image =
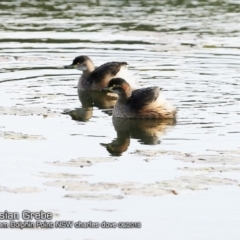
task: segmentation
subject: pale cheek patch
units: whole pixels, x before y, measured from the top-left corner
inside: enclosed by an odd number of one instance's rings
[[[75,65],[75,68],[81,71],[86,71],[87,69],[87,67],[79,64],[80,65]]]

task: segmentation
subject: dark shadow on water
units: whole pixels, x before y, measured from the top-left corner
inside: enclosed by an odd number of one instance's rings
[[[114,106],[117,100],[117,96],[116,95],[105,92],[99,91],[92,91],[88,90],[86,91],[78,91],[78,96],[83,108],[94,107],[96,107],[100,109],[112,109]]]
[[[100,109],[113,109],[117,99],[117,96],[113,94],[110,94],[106,92],[96,91],[92,91],[86,90],[88,91],[78,91],[78,93],[79,99],[82,105],[82,107],[80,108],[76,108],[72,110],[64,112],[64,114],[67,114],[71,116],[73,120],[81,121],[85,122],[92,118],[93,112],[93,107],[96,107]],[[112,112],[113,111],[102,111],[105,113],[111,116]]]
[[[130,144],[130,139],[137,139],[141,144],[148,145],[156,145],[161,143],[161,137],[165,134],[167,129],[169,129],[176,124],[176,119],[129,119],[113,118],[113,123],[116,133],[117,131],[117,136],[112,142],[107,144],[99,143],[106,148],[109,153],[113,156],[121,156],[123,152],[127,151]]]

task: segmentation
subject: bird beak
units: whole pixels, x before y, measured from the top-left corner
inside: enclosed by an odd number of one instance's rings
[[[71,64],[69,65],[65,65],[64,68],[67,69],[71,69],[75,68],[75,65]]]

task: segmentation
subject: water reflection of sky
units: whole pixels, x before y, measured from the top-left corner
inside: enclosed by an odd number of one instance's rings
[[[160,235],[164,239],[204,239],[239,239],[239,186],[239,144],[240,134],[239,81],[240,47],[239,14],[240,6],[238,1],[183,1],[143,1],[138,0],[126,1],[93,0],[89,1],[19,1],[0,2],[0,100],[1,199],[6,210],[51,210],[61,219],[70,219],[86,221],[118,221],[122,219],[143,222],[143,228],[138,231],[137,239],[153,239]],[[125,61],[129,63],[129,69],[141,85],[158,85],[162,87],[164,96],[178,108],[177,122],[140,121],[112,119],[111,110],[115,101],[94,95],[78,95],[77,84],[80,72],[62,68],[78,55],[89,55],[97,66],[108,61]],[[47,231],[47,238],[74,239],[79,232],[54,230]],[[112,240],[112,231],[87,231],[80,231],[84,239],[97,239],[100,235]],[[114,235],[116,239],[136,239],[136,231],[128,230]],[[46,231],[21,231],[29,237],[32,233],[32,239],[43,239]],[[16,231],[6,231],[8,239],[16,239]]]

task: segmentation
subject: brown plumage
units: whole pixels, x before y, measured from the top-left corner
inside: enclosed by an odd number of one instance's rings
[[[114,107],[113,112],[113,117],[124,118],[160,118],[164,119],[169,118],[175,118],[176,114],[176,108],[166,101],[160,94],[160,87],[150,87],[133,90],[127,82],[123,79],[119,78],[115,78],[110,81],[107,88],[104,89],[118,94],[118,99]]]

